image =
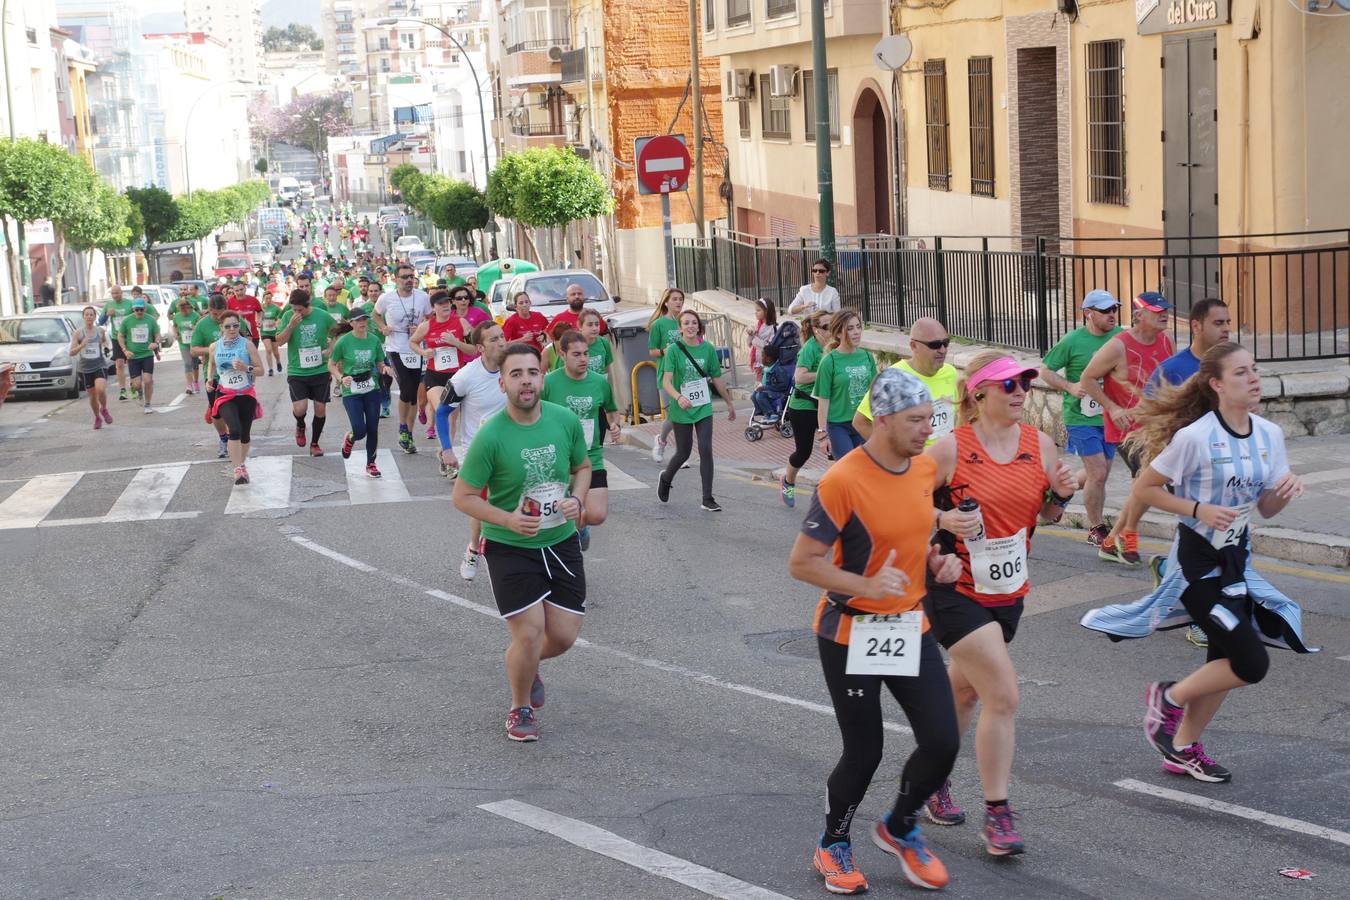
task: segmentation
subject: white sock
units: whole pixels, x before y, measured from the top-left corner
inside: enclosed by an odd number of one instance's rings
[[[1171,705],[1180,707],[1183,704],[1177,704],[1173,699],[1170,693],[1170,688],[1164,690],[1163,696],[1165,701]]]

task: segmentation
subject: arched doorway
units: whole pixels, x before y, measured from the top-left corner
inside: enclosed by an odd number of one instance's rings
[[[872,87],[864,87],[858,96],[853,113],[855,200],[858,232],[862,234],[891,233],[891,193],[889,131],[886,114],[879,95]]]

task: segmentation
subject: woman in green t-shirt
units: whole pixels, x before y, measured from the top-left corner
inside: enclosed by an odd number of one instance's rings
[[[578,329],[586,339],[588,346],[588,369],[607,378],[614,359],[612,347],[609,340],[600,335],[603,320],[599,312],[593,309],[585,309],[580,315],[578,322]]]
[[[722,509],[712,495],[713,468],[712,429],[712,388],[726,401],[728,420],[734,422],[736,415],[731,396],[723,380],[719,357],[715,348],[703,338],[706,326],[694,310],[685,310],[679,316],[680,337],[670,345],[661,365],[661,385],[667,398],[666,415],[673,422],[676,450],[659,479],[658,498],[667,503],[674,476],[690,456],[695,435],[698,441],[704,510],[718,511]]]
[[[259,315],[259,322],[263,355],[268,368],[267,375],[271,376],[276,372],[283,371],[282,353],[275,339],[284,307],[275,301],[278,295],[274,293],[269,296]]]
[[[359,308],[352,312],[350,318],[335,329],[338,336],[329,355],[328,368],[336,384],[340,385],[343,405],[352,428],[345,436],[341,452],[344,459],[350,458],[355,442],[364,439],[367,462],[366,471],[370,478],[382,477],[375,463],[378,446],[378,429],[381,406],[380,377],[386,370],[383,336],[369,328],[369,313]]]
[[[180,297],[171,316],[171,322],[174,338],[178,345],[183,362],[186,384],[185,393],[192,395],[198,391],[200,359],[191,354],[190,339],[196,324],[201,315],[193,309],[191,301],[186,297]]]
[[[811,457],[818,433],[817,404],[811,393],[824,352],[821,341],[828,341],[834,312],[818,309],[804,317],[801,323],[803,342],[797,356],[793,389],[789,396],[785,415],[792,428],[795,445],[780,483],[780,495],[784,504],[790,508],[795,506],[795,484],[798,472]]]
[[[677,339],[679,334],[678,320],[686,298],[681,290],[671,287],[665,290],[657,307],[646,325],[649,335],[649,354],[652,358],[660,360],[671,343]],[[652,450],[652,457],[655,462],[662,463],[673,422],[668,418],[663,421],[660,433]]]
[[[861,317],[851,309],[835,313],[830,329],[830,344],[817,370],[812,395],[818,400],[817,419],[818,427],[827,433],[834,459],[838,460],[863,443],[863,439],[851,422],[877,371],[871,353],[859,347],[863,330]]]

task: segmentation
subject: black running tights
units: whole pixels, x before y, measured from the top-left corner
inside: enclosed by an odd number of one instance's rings
[[[250,443],[251,430],[258,402],[253,397],[246,395],[237,395],[219,407],[219,417],[226,425],[229,440],[239,441],[246,446]]]
[[[673,483],[674,475],[689,458],[696,434],[700,459],[699,464],[703,495],[702,499],[707,500],[712,498],[712,487],[714,472],[714,464],[712,443],[713,425],[712,416],[708,415],[693,424],[674,422],[673,427],[676,450],[669,460],[662,478],[668,483]]]
[[[799,470],[810,458],[814,449],[815,435],[818,424],[818,410],[800,410],[789,407],[785,411],[786,418],[792,424],[795,449],[789,458],[789,465]]]

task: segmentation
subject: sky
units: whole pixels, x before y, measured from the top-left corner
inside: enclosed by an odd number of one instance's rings
[[[265,0],[262,11],[264,30],[270,27],[283,27],[292,22],[312,25],[318,32],[321,20],[322,0]],[[169,32],[182,30],[185,26],[182,0],[142,0],[141,6],[147,13],[142,19],[142,29],[147,32]]]

